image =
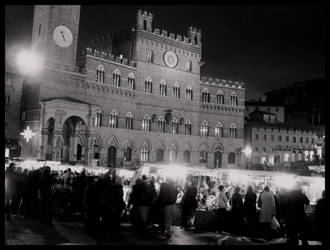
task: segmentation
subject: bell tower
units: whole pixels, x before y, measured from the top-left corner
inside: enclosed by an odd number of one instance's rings
[[[60,68],[66,70],[74,70],[76,63],[76,58],[80,15],[80,5],[36,5],[34,9],[33,27],[32,34],[32,49],[33,49],[42,55],[46,66]]]

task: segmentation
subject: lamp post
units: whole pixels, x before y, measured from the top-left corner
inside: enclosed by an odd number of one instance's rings
[[[250,146],[248,144],[243,151],[247,157],[248,161],[248,163],[246,167],[248,170],[250,167],[250,159],[252,152],[252,150]]]

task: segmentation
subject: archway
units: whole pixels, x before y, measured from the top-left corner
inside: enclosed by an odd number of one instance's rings
[[[190,163],[190,151],[189,150],[185,150],[184,153],[184,162],[189,163]]]
[[[46,158],[46,160],[52,160],[53,147],[54,131],[55,120],[54,118],[50,118],[48,121],[48,126],[47,133],[48,131],[47,141]]]
[[[82,161],[83,157],[85,143],[84,143],[86,136],[87,128],[85,123],[81,117],[75,116],[71,116],[64,122],[62,131],[63,141],[64,139],[63,151],[61,161],[64,162],[73,162]]]
[[[111,145],[108,149],[108,167],[115,167],[116,165],[116,155],[117,151],[116,147],[112,146]]]
[[[220,151],[216,151],[214,154],[214,168],[221,168],[222,166],[222,153]]]
[[[156,161],[159,162],[163,162],[164,160],[164,150],[160,148],[157,150],[156,157]]]

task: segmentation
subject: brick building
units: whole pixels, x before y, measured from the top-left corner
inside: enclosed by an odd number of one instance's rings
[[[36,134],[28,144],[22,140],[22,157],[32,157],[50,160],[88,164],[96,163],[103,166],[134,167],[142,162],[177,162],[210,167],[238,167],[241,163],[241,150],[243,146],[245,89],[243,83],[200,77],[202,53],[201,30],[192,27],[188,29],[187,36],[175,35],[152,27],[153,14],[138,10],[134,27],[96,40],[87,48],[77,54],[77,47],[80,12],[80,6],[35,6],[32,39],[32,48],[44,56],[44,69],[39,75],[26,78],[23,84],[21,117],[23,118],[21,130],[29,126]]]

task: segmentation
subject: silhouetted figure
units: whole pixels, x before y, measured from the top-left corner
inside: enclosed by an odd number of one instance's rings
[[[261,234],[265,239],[270,240],[272,236],[271,228],[271,224],[273,217],[276,213],[275,200],[273,195],[270,191],[269,187],[265,186],[263,191],[260,195],[258,201],[258,206],[259,206],[261,210],[260,211],[259,218]]]
[[[253,190],[251,186],[249,186],[247,190],[247,192],[245,196],[244,207],[244,212],[247,224],[246,223],[247,234],[250,236],[255,236],[255,233],[257,229],[257,212],[256,210],[257,196],[255,192],[253,192]]]
[[[218,220],[217,224],[218,228],[217,228],[220,233],[226,228],[227,218],[227,205],[229,201],[224,191],[224,186],[222,185],[221,184],[218,188],[219,192],[217,195],[216,199],[215,203],[216,202],[218,208],[217,210]]]
[[[322,194],[322,198],[318,200],[315,209],[315,214],[316,226],[317,232],[322,243],[322,245],[329,245],[327,244],[329,241],[327,237],[327,231],[326,229],[328,225],[326,224],[327,220],[326,219],[328,215],[328,213],[326,213],[326,206],[325,195],[325,191],[323,191]]]
[[[241,234],[244,224],[243,217],[244,211],[243,200],[239,190],[241,190],[239,186],[237,186],[234,191],[234,193],[231,198],[230,200],[231,202],[231,215],[232,229],[233,233],[237,234],[237,235]]]
[[[16,190],[16,180],[15,165],[14,163],[10,163],[10,164],[6,170],[5,173],[5,206],[6,218],[7,220],[11,220],[12,214],[12,201],[14,194]]]
[[[40,184],[40,190],[42,205],[42,210],[41,219],[42,223],[50,225],[52,225],[53,207],[53,184],[52,179],[50,173],[50,167],[44,167],[44,168]]]
[[[193,226],[191,223],[191,221],[195,214],[195,212],[198,206],[197,195],[198,190],[197,189],[196,184],[193,180],[190,185],[190,182],[186,187],[186,189],[182,198],[182,228],[187,229],[188,229]]]

